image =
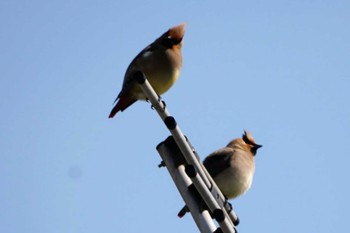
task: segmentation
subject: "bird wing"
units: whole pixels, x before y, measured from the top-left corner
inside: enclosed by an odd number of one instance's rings
[[[131,90],[130,89],[134,86],[136,80],[134,80],[133,75],[138,71],[143,71],[139,69],[141,68],[140,67],[146,64],[140,64],[146,60],[141,58],[147,53],[150,53],[155,51],[159,47],[154,41],[153,43],[149,45],[140,52],[132,61],[129,65],[126,71],[123,82],[122,89],[119,94],[116,100],[126,92]]]
[[[220,173],[225,169],[229,167],[230,167],[230,162],[233,155],[234,150],[232,148],[226,147],[221,149],[220,149],[212,153],[203,161],[203,165],[205,166],[209,173],[213,178],[219,173]]]

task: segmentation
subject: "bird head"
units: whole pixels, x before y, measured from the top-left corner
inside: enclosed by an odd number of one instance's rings
[[[242,139],[246,145],[250,150],[255,157],[257,150],[261,147],[263,146],[258,144],[257,144],[249,131],[245,130],[243,136],[242,134]]]
[[[171,28],[160,37],[159,39],[162,45],[168,48],[172,48],[174,46],[181,48],[186,26],[186,23],[182,23],[182,24],[175,26]]]

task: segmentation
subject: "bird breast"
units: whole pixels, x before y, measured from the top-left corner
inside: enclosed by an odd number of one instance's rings
[[[254,172],[254,165],[253,160],[248,160],[244,157],[239,156],[235,156],[231,162],[231,166],[227,168],[221,173],[214,177],[214,180],[224,195],[229,199],[235,198],[245,193],[250,187],[252,183]]]

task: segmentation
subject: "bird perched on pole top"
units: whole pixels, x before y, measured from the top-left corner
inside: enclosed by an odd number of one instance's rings
[[[117,112],[124,110],[138,100],[145,100],[146,98],[141,89],[135,81],[133,76],[138,71],[143,72],[157,94],[160,95],[166,92],[176,81],[179,75],[182,64],[182,60],[181,47],[182,47],[186,24],[182,22],[182,24],[172,27],[152,43],[140,52],[133,60],[127,69],[124,78],[122,89],[115,101],[116,103],[109,116],[109,118],[113,118]]]
[[[210,174],[221,191],[227,199],[233,199],[245,193],[251,186],[255,169],[255,165],[254,158],[258,150],[262,145],[257,144],[249,131],[244,131],[242,138],[237,138],[229,142],[227,146],[216,151],[207,156],[203,162],[203,164]],[[181,218],[189,211],[186,205],[177,215]]]

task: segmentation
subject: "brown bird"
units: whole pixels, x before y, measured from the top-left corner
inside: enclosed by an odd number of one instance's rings
[[[237,138],[229,142],[227,146],[214,152],[207,156],[203,162],[203,164],[210,174],[221,191],[227,199],[233,199],[245,193],[250,187],[252,183],[255,167],[254,157],[255,157],[257,151],[262,145],[256,144],[250,132],[244,131],[242,138]],[[181,218],[189,211],[186,205],[180,211],[177,215]]]
[[[124,110],[138,100],[145,100],[146,98],[138,84],[134,82],[133,75],[138,71],[142,71],[158,95],[165,93],[176,81],[179,75],[182,64],[182,60],[181,47],[182,47],[186,24],[182,22],[182,24],[175,26],[171,28],[143,50],[135,57],[127,69],[124,78],[122,89],[115,101],[116,103],[109,116],[109,118],[113,118],[117,112]]]

